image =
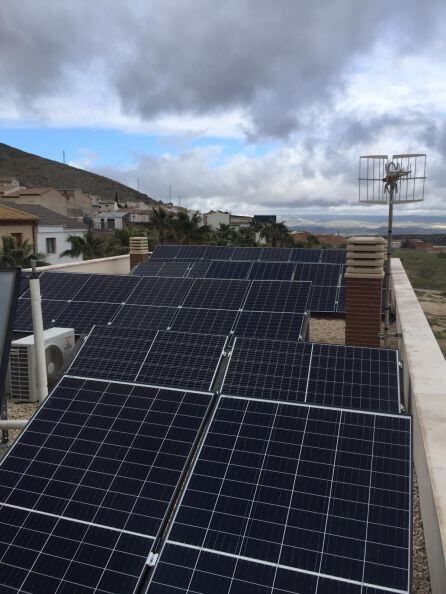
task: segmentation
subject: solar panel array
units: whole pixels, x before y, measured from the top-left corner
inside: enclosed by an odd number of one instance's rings
[[[213,264],[195,259],[196,246],[162,246],[161,255],[174,262],[151,261],[153,277],[121,277],[115,288],[112,279],[87,274],[69,295],[69,276],[59,281],[56,273],[41,276],[47,320],[60,318],[70,308],[107,310],[108,326],[94,325],[66,374],[0,464],[0,585],[5,592],[79,594],[178,594],[182,592],[206,594],[375,594],[379,592],[410,593],[411,562],[411,418],[400,413],[399,366],[397,351],[299,342],[312,283],[281,278],[290,265],[303,276],[330,284],[342,268],[338,261],[317,264],[316,250],[305,250],[307,266],[293,249],[276,254],[265,247],[257,263],[251,248],[200,247],[199,258],[222,259],[212,270],[256,270],[256,278],[202,278]],[[323,301],[322,287],[316,294]]]

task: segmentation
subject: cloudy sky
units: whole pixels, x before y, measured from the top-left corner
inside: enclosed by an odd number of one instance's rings
[[[345,214],[365,211],[357,205],[358,155],[371,153],[428,152],[428,179],[425,202],[404,209],[446,216],[446,120],[446,3],[442,0],[371,1],[359,0],[137,0],[77,0],[69,3],[56,0],[2,0],[0,4],[0,141],[60,161],[64,149],[68,163],[118,179],[156,198],[166,201],[170,184],[173,201],[202,210],[222,208],[245,214],[273,212],[287,219],[304,213]]]

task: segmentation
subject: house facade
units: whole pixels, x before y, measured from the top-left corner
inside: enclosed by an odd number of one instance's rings
[[[18,209],[13,208],[5,204],[0,204],[0,237],[7,236],[12,236],[17,245],[21,245],[26,241],[33,245],[35,244],[37,237],[37,228],[39,220],[37,216],[30,214]]]

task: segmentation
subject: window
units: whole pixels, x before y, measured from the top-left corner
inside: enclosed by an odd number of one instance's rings
[[[52,254],[56,253],[56,238],[46,238],[46,251],[48,254]]]
[[[113,219],[108,219],[107,222],[107,226],[108,230],[114,230],[115,228],[115,220]]]
[[[11,237],[13,238],[15,243],[17,246],[21,246],[23,242],[23,234],[21,233],[11,233]]]

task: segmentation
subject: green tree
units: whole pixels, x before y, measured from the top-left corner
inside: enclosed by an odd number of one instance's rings
[[[165,208],[159,207],[160,208],[155,208],[151,211],[149,219],[148,227],[156,232],[158,239],[159,243],[163,244],[171,238],[173,233],[173,217]]]
[[[236,244],[237,237],[237,233],[232,225],[220,223],[219,228],[215,230],[214,234],[216,239],[216,244],[220,246],[231,246]]]
[[[2,245],[0,249],[0,264],[7,267],[14,267],[29,268],[31,265],[31,259],[36,259],[36,266],[43,266],[47,265],[44,254],[38,253],[33,253],[33,245],[27,240],[20,245],[18,245],[12,236],[6,235],[2,237]]]
[[[251,226],[242,226],[238,229],[237,234],[236,241],[236,245],[242,247],[257,247],[256,237],[256,233],[253,227]]]
[[[315,247],[319,247],[320,245],[320,243],[317,237],[312,234],[310,234],[307,236],[306,243],[306,247],[314,248]]]
[[[186,210],[181,210],[178,213],[178,217],[173,222],[174,239],[180,243],[189,244],[198,244],[207,243],[210,239],[212,235],[212,229],[207,225],[203,225],[201,216],[198,210],[190,215]]]
[[[271,221],[263,225],[260,231],[260,236],[266,240],[272,247],[282,247],[286,245],[290,245],[290,240],[292,244],[292,239],[290,235],[287,227],[284,222],[279,222],[279,223]]]
[[[87,260],[102,257],[105,252],[105,245],[103,239],[95,235],[94,231],[91,229],[83,236],[69,236],[68,238],[71,248],[61,253],[59,257],[71,256],[69,257],[76,258],[82,256],[83,260]]]

